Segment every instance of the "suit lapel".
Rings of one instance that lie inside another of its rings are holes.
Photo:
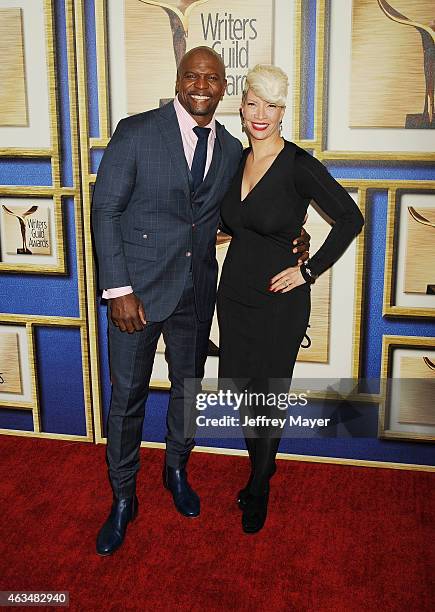
[[[181,134],[173,103],[172,102],[159,109],[156,111],[161,133],[167,147],[171,159],[178,173],[184,184],[184,188],[186,195],[190,202],[189,171],[185,156]]]

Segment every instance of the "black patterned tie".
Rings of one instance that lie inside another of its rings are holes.
[[[208,138],[211,128],[207,128],[197,126],[193,128],[194,133],[197,135],[198,139],[195,149],[194,155],[191,168],[191,172],[193,180],[193,191],[196,191],[203,181],[206,162],[207,154],[207,148]]]

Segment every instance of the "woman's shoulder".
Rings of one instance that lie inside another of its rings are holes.
[[[296,171],[300,169],[298,168],[304,167],[308,164],[310,167],[310,161],[312,157],[309,152],[300,147],[293,142],[285,139],[284,139],[284,147],[281,155],[287,166],[288,167],[289,162]]]
[[[297,160],[312,157],[310,153],[304,149],[295,144],[294,142],[284,139],[285,147]]]
[[[301,171],[305,170],[313,172],[322,171],[326,171],[325,167],[311,152],[306,150],[301,147],[290,141],[285,141],[286,145],[291,153],[293,157],[296,168]]]

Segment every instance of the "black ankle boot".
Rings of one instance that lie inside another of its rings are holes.
[[[187,474],[185,468],[173,468],[165,465],[163,471],[163,483],[166,489],[170,491],[172,495],[176,509],[184,516],[191,518],[199,516],[200,512],[200,500],[198,496],[188,483]]]
[[[253,476],[251,471],[251,474],[245,488],[239,491],[237,497],[237,502],[240,509],[242,510],[245,508],[249,494],[249,488],[252,481]],[[269,477],[270,478],[275,474],[277,467],[275,462],[274,462],[272,470]]]
[[[242,528],[245,533],[252,534],[261,530],[265,523],[267,515],[269,492],[269,485],[265,494],[261,495],[255,495],[249,494],[246,501],[242,516]]]
[[[128,523],[136,518],[138,511],[138,500],[136,494],[132,497],[126,498],[114,498],[110,515],[98,533],[96,544],[96,550],[99,555],[104,556],[110,555],[118,549],[123,543]]]
[[[252,472],[247,483],[245,487],[238,492],[237,497],[237,502],[240,509],[242,510],[245,508],[249,494],[249,487],[251,483],[252,479]]]

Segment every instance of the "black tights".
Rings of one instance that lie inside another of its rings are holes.
[[[245,440],[249,455],[251,464],[251,473],[247,487],[250,493],[254,495],[262,495],[266,493],[269,481],[276,468],[275,463],[275,459],[280,442],[280,438],[255,438],[245,437]]]
[[[258,425],[254,426],[242,426],[246,445],[249,454],[251,465],[251,473],[247,487],[251,495],[262,495],[266,493],[270,479],[276,468],[275,459],[279,447],[282,431],[281,427],[274,427],[270,425]],[[288,393],[290,379],[272,379],[266,380],[256,379],[249,382],[245,389],[249,393],[259,393],[272,394],[278,397],[278,393]],[[252,418],[264,416],[270,418],[283,419],[286,415],[286,411],[274,405],[269,405],[261,401],[255,406],[241,405],[241,418],[243,424],[246,418]]]

